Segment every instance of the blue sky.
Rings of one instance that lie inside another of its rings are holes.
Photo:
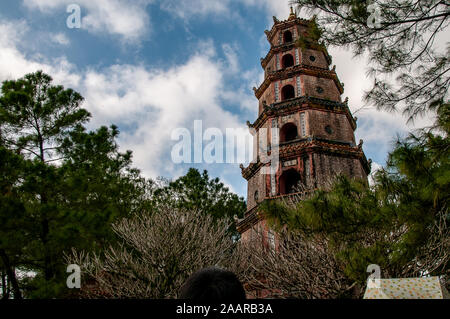
[[[246,182],[240,175],[239,164],[175,164],[171,159],[171,151],[176,142],[170,138],[175,128],[193,129],[194,120],[202,120],[203,128],[217,128],[224,132],[228,128],[246,130],[245,121],[254,121],[257,116],[257,102],[251,87],[260,85],[263,75],[259,59],[267,53],[269,47],[263,31],[272,27],[272,15],[284,20],[289,14],[288,0],[77,0],[1,0],[0,5],[0,81],[22,77],[24,74],[41,69],[53,76],[54,81],[79,91],[85,98],[84,107],[94,115],[88,128],[94,129],[102,125],[116,124],[121,131],[119,142],[122,150],[131,149],[134,153],[134,164],[148,177],[162,176],[172,178],[185,174],[189,167],[207,169],[212,177],[220,177],[225,184],[242,196],[246,196]],[[396,135],[403,135],[412,128],[401,115],[382,112],[368,108],[357,113],[359,127],[356,132],[356,140],[363,139],[366,156],[375,162],[374,167],[384,164],[388,152]],[[344,99],[348,95],[351,109],[355,111],[363,105],[361,99],[363,92],[374,82],[365,75],[367,61],[363,58],[353,60],[351,52],[329,47],[340,80],[345,83]],[[66,6],[73,3],[80,5],[82,16],[82,29],[69,29],[65,23],[69,14]],[[419,127],[429,123],[431,119],[421,119],[415,125]],[[301,17],[309,18],[302,12]]]

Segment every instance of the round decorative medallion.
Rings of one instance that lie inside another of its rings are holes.
[[[332,127],[328,125],[325,127],[325,131],[329,134],[332,134],[333,132],[332,128],[330,128]]]
[[[312,56],[312,54],[309,58],[313,63],[316,59],[315,56]]]
[[[322,87],[319,86],[317,87],[316,88],[317,93],[321,94],[322,92],[323,94],[324,90]]]

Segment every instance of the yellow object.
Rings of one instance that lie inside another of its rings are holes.
[[[368,283],[364,298],[365,299],[448,299],[448,293],[445,288],[441,284],[438,277],[422,277],[420,278],[410,278],[388,279],[384,279],[374,280]]]
[[[295,19],[297,18],[296,15],[293,10],[293,8],[291,5],[290,10],[291,10],[290,15],[288,19],[289,20]]]

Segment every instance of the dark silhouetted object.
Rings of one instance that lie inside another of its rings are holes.
[[[194,301],[204,301],[217,302],[227,300],[237,301],[246,299],[245,291],[241,283],[235,274],[232,272],[213,267],[209,268],[203,269],[191,275],[181,289],[179,297],[181,299],[188,299]]]

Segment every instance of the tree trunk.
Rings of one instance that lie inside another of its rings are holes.
[[[12,267],[4,249],[0,249],[0,256],[4,264],[7,276],[8,276],[8,281],[10,281],[12,285],[13,290],[15,299],[22,299],[22,295],[18,284],[15,272]]]
[[[53,270],[51,266],[51,260],[48,247],[49,223],[46,213],[42,215],[41,225],[42,229],[42,240],[44,248],[44,274],[46,282],[50,281],[53,276]],[[40,132],[39,130],[38,137],[40,154],[40,159],[44,164],[45,162],[44,142]],[[41,206],[45,206],[48,202],[46,194],[42,193],[40,194],[41,202]],[[38,130],[40,129],[38,125]]]
[[[6,275],[7,290],[6,291],[6,298],[4,299],[9,299],[10,293],[11,292],[10,281]]]
[[[7,290],[6,283],[6,276],[4,272],[2,270],[1,275],[2,295],[2,299],[7,299],[6,296],[7,296],[6,291]]]
[[[53,272],[51,268],[51,261],[49,252],[48,247],[48,237],[49,229],[48,220],[45,215],[42,221],[42,239],[44,247],[44,273],[46,281],[49,281],[53,276]]]

